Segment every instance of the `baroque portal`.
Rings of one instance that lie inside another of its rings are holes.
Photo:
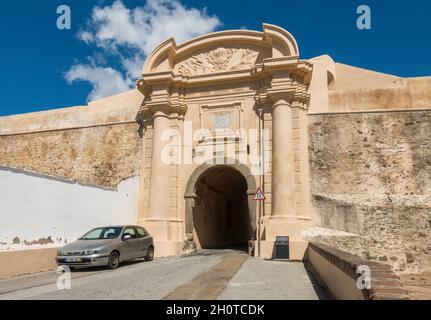
[[[307,111],[309,104],[308,90],[312,68],[310,62],[300,59],[298,46],[292,35],[278,26],[263,24],[263,32],[242,30],[218,32],[200,37],[179,45],[172,39],[163,43],[148,57],[137,87],[146,96],[139,113],[145,124],[145,173],[141,180],[141,191],[144,196],[139,209],[139,222],[145,225],[158,240],[158,248],[165,254],[181,254],[185,247],[212,248],[233,245],[247,245],[248,241],[259,239],[259,252],[262,257],[272,258],[276,236],[289,236],[291,240],[291,259],[302,259],[307,245],[300,232],[310,226],[310,200],[307,145]],[[176,140],[179,162],[168,163],[162,158],[167,143],[166,132],[172,129],[182,133]],[[252,198],[257,186],[261,187],[267,195],[267,202],[258,213]],[[209,146],[213,151],[203,164],[196,159]],[[193,161],[185,163],[184,150],[191,151]],[[250,157],[254,145],[258,146],[258,157]],[[190,127],[201,131],[198,138],[190,131]],[[256,167],[268,169],[255,171]],[[258,132],[254,136],[248,132]],[[228,157],[225,150],[231,151]]]

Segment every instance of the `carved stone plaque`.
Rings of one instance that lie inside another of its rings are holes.
[[[216,113],[214,114],[213,115],[213,123],[212,128],[215,129],[229,129],[231,126],[231,117],[229,113]]]
[[[198,53],[180,62],[177,66],[177,72],[185,76],[199,75],[249,68],[255,65],[261,59],[259,58],[260,54],[256,49],[251,48],[231,47],[226,46],[224,47],[219,47]]]

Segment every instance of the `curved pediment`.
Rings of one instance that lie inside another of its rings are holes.
[[[174,39],[170,39],[163,43],[157,48],[153,52],[147,59],[143,70],[143,74],[173,71],[176,75],[180,75],[186,77],[195,76],[246,69],[250,69],[257,64],[262,63],[265,58],[299,57],[299,52],[297,44],[293,36],[285,30],[279,27],[267,24],[263,24],[263,32],[244,30],[225,31],[213,33],[196,38],[177,46]]]

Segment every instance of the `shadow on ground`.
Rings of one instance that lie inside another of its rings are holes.
[[[96,267],[76,267],[72,270],[70,270],[74,273],[82,273],[95,272],[100,271],[98,272],[109,271],[115,271],[104,266],[98,266]],[[117,270],[130,266],[136,265],[142,263],[149,262],[144,259],[137,259],[135,260],[134,260],[122,262]]]
[[[316,277],[314,271],[313,273],[313,268],[309,263],[305,262],[304,265],[306,271],[310,279],[312,285],[316,293],[319,298],[319,300],[335,300],[335,299],[327,288],[321,284],[321,283]]]
[[[236,247],[231,247],[215,249],[205,249],[197,250],[196,252],[190,253],[191,254],[181,256],[181,258],[185,258],[193,256],[212,256],[223,255],[229,253],[237,253],[235,252],[241,253],[248,254],[248,248],[245,246],[238,246]]]

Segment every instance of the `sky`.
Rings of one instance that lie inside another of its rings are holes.
[[[0,92],[1,96],[0,116],[24,113],[71,106],[86,105],[89,101],[132,89],[140,72],[145,58],[156,45],[173,36],[178,43],[208,32],[243,28],[261,31],[264,22],[281,26],[293,34],[299,45],[301,58],[310,58],[327,53],[337,62],[404,77],[431,76],[431,23],[429,17],[431,10],[431,0],[329,0],[266,0],[262,1],[190,0],[23,0],[19,1],[3,0],[0,6]],[[61,30],[57,29],[57,7],[65,4],[71,9],[71,30]],[[358,30],[356,23],[359,16],[356,11],[359,5],[368,5],[371,10],[371,30]]]

